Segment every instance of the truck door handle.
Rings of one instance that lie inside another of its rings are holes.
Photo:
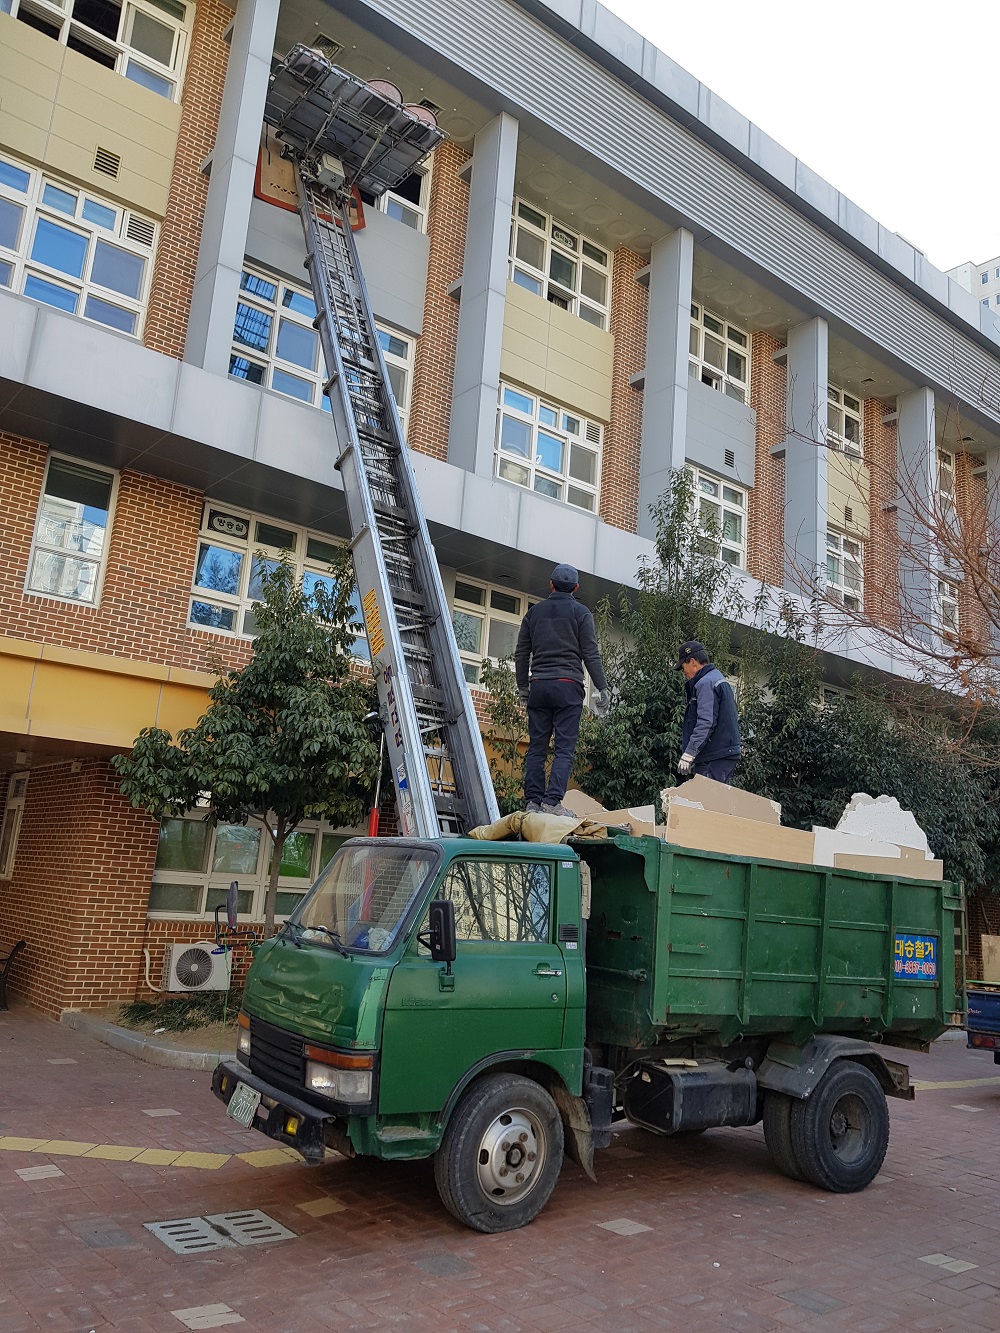
[[[561,969],[557,969],[543,964],[539,964],[534,969],[534,975],[541,977],[561,977],[563,974]]]

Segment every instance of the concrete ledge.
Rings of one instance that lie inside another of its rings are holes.
[[[163,1040],[96,1019],[81,1011],[65,1010],[60,1015],[60,1022],[115,1049],[131,1055],[148,1063],[165,1067],[205,1071],[213,1070],[222,1058],[235,1055],[233,1051],[218,1052],[189,1050],[172,1046]]]

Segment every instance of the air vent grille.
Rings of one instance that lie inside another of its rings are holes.
[[[443,108],[427,97],[419,100],[419,105],[431,111],[435,116],[439,116],[442,112]]]
[[[851,506],[845,506],[844,511],[845,523],[849,524],[853,524],[853,510]]]
[[[601,427],[598,423],[587,422],[586,427],[586,438],[589,443],[597,445],[601,444]]]
[[[114,179],[118,179],[121,166],[121,158],[119,154],[105,148],[98,147],[95,152],[93,169]]]
[[[126,229],[126,235],[128,239],[145,246],[152,246],[155,236],[155,224],[147,219],[138,216],[134,214],[129,214]]]
[[[331,61],[335,59],[343,49],[343,44],[324,34],[318,34],[312,39],[311,43],[312,47]]]
[[[724,455],[725,466],[729,468],[734,468],[735,464],[735,452],[730,449],[726,449]]]

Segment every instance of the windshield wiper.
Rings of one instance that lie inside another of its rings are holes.
[[[327,937],[336,951],[346,958],[352,958],[351,953],[344,947],[340,934],[322,925],[304,926],[301,922],[288,920],[285,924],[285,928],[292,928],[299,933],[292,938],[297,948],[301,948],[301,934],[306,933],[318,933]]]

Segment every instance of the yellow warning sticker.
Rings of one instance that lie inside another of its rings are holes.
[[[362,600],[362,606],[371,656],[373,660],[380,655],[384,647],[384,637],[382,629],[376,593],[374,589],[370,589]]]

